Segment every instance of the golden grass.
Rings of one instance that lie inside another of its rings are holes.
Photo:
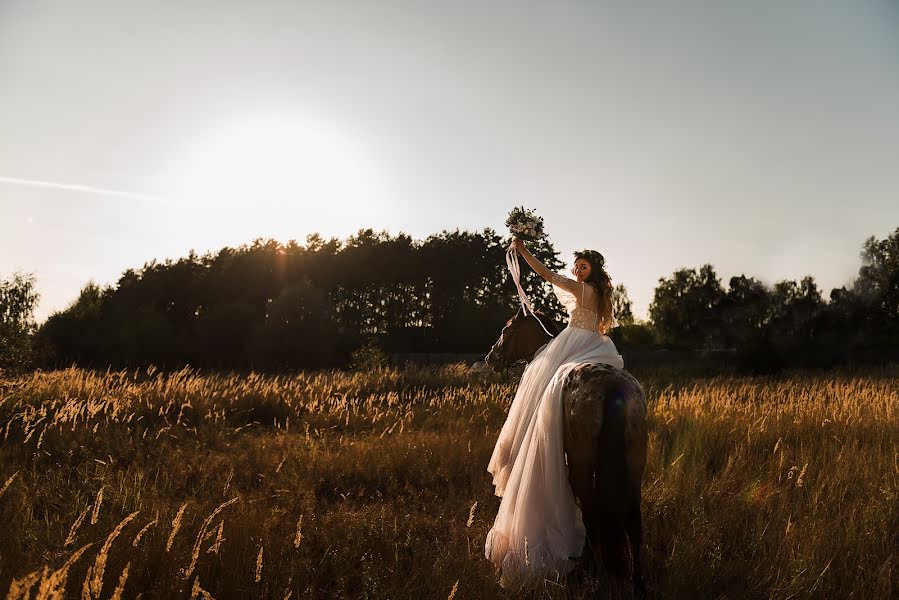
[[[16,471],[7,479],[5,483],[0,490],[0,497],[4,496],[3,495],[18,475],[18,471]]]
[[[261,582],[262,576],[263,562],[263,558],[264,546],[260,545],[258,554],[256,562],[255,577],[255,583]]]
[[[121,574],[116,587],[111,597],[111,600],[121,600],[124,589],[128,576],[131,564],[129,561],[125,566]]]
[[[455,365],[447,368],[382,369],[361,373],[330,371],[277,376],[200,373],[187,369],[166,375],[152,370],[97,373],[76,369],[37,373],[0,382],[0,592],[14,599],[42,589],[47,597],[100,597],[106,572],[121,574],[107,582],[117,596],[230,598],[507,597],[483,555],[483,541],[499,506],[485,468],[515,389],[515,382]],[[637,372],[650,399],[650,439],[644,491],[644,576],[654,597],[891,597],[895,592],[899,522],[899,375],[894,368],[753,378],[725,377],[693,378]],[[608,581],[587,576],[537,589],[536,597],[575,598],[602,595]],[[76,562],[93,543],[102,548],[92,563]],[[129,526],[131,543],[112,543]]]
[[[294,548],[299,548],[302,540],[302,520],[304,516],[300,515],[297,522],[296,527],[296,532],[294,540]]]
[[[239,501],[239,498],[236,497],[219,505],[208,515],[201,525],[196,537],[191,557],[191,561],[184,573],[184,578],[189,578],[193,573],[200,555],[202,545],[207,538],[206,534],[209,526],[216,516],[225,508]]]
[[[113,530],[108,536],[104,543],[93,564],[88,570],[82,588],[82,600],[89,600],[101,597],[102,588],[104,575],[107,562],[112,545],[115,540],[124,528],[129,523],[138,515],[140,511],[134,511],[122,520]]]
[[[172,551],[171,550],[174,540],[180,528],[182,519],[187,506],[187,502],[184,502],[179,508],[172,522],[171,530],[166,545],[166,552]]]
[[[63,544],[65,546],[71,545],[75,541],[77,532],[87,515],[91,511],[91,507],[89,504],[77,518],[73,524]]]
[[[65,598],[65,588],[69,569],[93,543],[88,543],[83,546],[72,554],[60,568],[46,576],[46,570],[42,576],[41,581],[36,598],[36,600],[47,600],[51,599],[58,600]]]

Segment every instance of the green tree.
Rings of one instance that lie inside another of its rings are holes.
[[[712,264],[705,264],[697,271],[693,269],[679,269],[669,278],[661,278],[649,308],[650,318],[663,343],[674,347],[689,348],[708,348],[721,344],[722,332],[720,314],[720,307],[724,293]]]
[[[735,348],[742,346],[749,339],[763,328],[770,318],[772,300],[770,291],[764,283],[752,277],[742,275],[730,277],[728,289],[721,302],[722,336],[725,347]]]
[[[619,284],[614,287],[613,302],[613,313],[620,326],[626,326],[633,325],[635,321],[632,311],[632,303],[628,296],[626,288],[623,284]]]
[[[771,296],[771,309],[770,324],[776,337],[783,337],[807,340],[812,335],[811,326],[813,320],[824,305],[822,297],[812,276],[804,276],[798,284],[794,281],[786,280],[775,283]]]
[[[899,335],[899,226],[883,240],[878,240],[873,235],[864,242],[861,254],[863,264],[853,285],[852,290],[869,310],[868,324],[872,333],[877,336],[887,338]]]
[[[230,299],[224,297],[201,313],[197,324],[196,345],[199,352],[198,362],[218,368],[238,368],[245,366],[248,355],[250,342],[254,331],[262,322],[261,316],[242,299]]]
[[[25,370],[31,366],[33,359],[33,334],[36,328],[34,320],[34,310],[41,296],[35,291],[36,281],[34,275],[15,272],[11,278],[0,280],[0,369]]]
[[[105,334],[103,318],[103,303],[111,290],[102,288],[91,280],[81,290],[77,299],[64,310],[51,314],[38,330],[35,337],[37,350],[40,356],[40,363],[51,368],[65,367],[74,364],[88,365],[93,361],[98,362],[106,355],[109,342]]]
[[[47,322],[43,337],[55,351],[55,361],[114,366],[149,363],[173,368],[183,364],[231,368],[323,364],[329,355],[345,361],[364,340],[374,340],[387,351],[485,352],[518,304],[517,293],[506,268],[505,254],[509,241],[488,228],[480,232],[445,231],[418,242],[407,235],[363,229],[344,241],[309,234],[305,245],[257,239],[251,244],[198,256],[193,252],[178,260],[153,261],[123,273],[116,285],[106,290],[86,288],[77,302]],[[524,266],[522,283],[536,306],[557,320],[563,312],[549,285]],[[531,251],[551,269],[562,268],[549,240],[531,245]],[[317,338],[314,344],[290,346],[305,335]],[[307,310],[314,310],[319,317],[301,316]],[[318,348],[314,354],[304,353],[307,348]]]
[[[336,325],[333,306],[325,292],[315,287],[306,276],[299,282],[286,287],[279,296],[270,302],[265,321],[256,331],[251,346],[251,353],[260,365],[269,365],[277,368],[318,367],[331,364],[336,338]]]

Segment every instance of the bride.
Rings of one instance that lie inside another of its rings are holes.
[[[575,252],[574,279],[552,272],[529,252],[520,238],[512,244],[534,271],[553,285],[554,292],[569,312],[569,325],[535,354],[523,373],[506,420],[502,428],[487,469],[492,476],[496,495],[502,498],[494,524],[486,537],[485,554],[500,570],[500,584],[507,588],[538,582],[544,578],[559,579],[573,568],[572,558],[580,556],[585,542],[585,528],[568,479],[568,468],[563,449],[563,429],[561,395],[563,378],[575,364],[601,362],[623,369],[623,359],[605,333],[617,324],[612,312],[612,286],[601,253],[590,250]]]

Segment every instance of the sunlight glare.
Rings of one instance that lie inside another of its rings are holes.
[[[303,119],[295,116],[274,115],[241,121],[221,130],[195,147],[176,168],[172,178],[178,198],[187,212],[233,237],[249,239],[257,236],[296,237],[299,231],[331,230],[349,214],[377,211],[380,205],[376,170],[358,142],[341,130],[321,120]]]

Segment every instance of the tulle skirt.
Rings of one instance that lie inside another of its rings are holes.
[[[557,579],[568,573],[574,564],[570,559],[580,556],[585,542],[585,528],[568,479],[568,469],[564,455],[561,385],[565,375],[579,363],[603,363],[623,368],[623,360],[610,338],[586,329],[567,327],[536,354],[524,371],[487,469],[492,475],[496,495],[502,498],[494,524],[486,538],[485,555],[500,569],[500,584],[506,588],[532,584],[544,578]]]

